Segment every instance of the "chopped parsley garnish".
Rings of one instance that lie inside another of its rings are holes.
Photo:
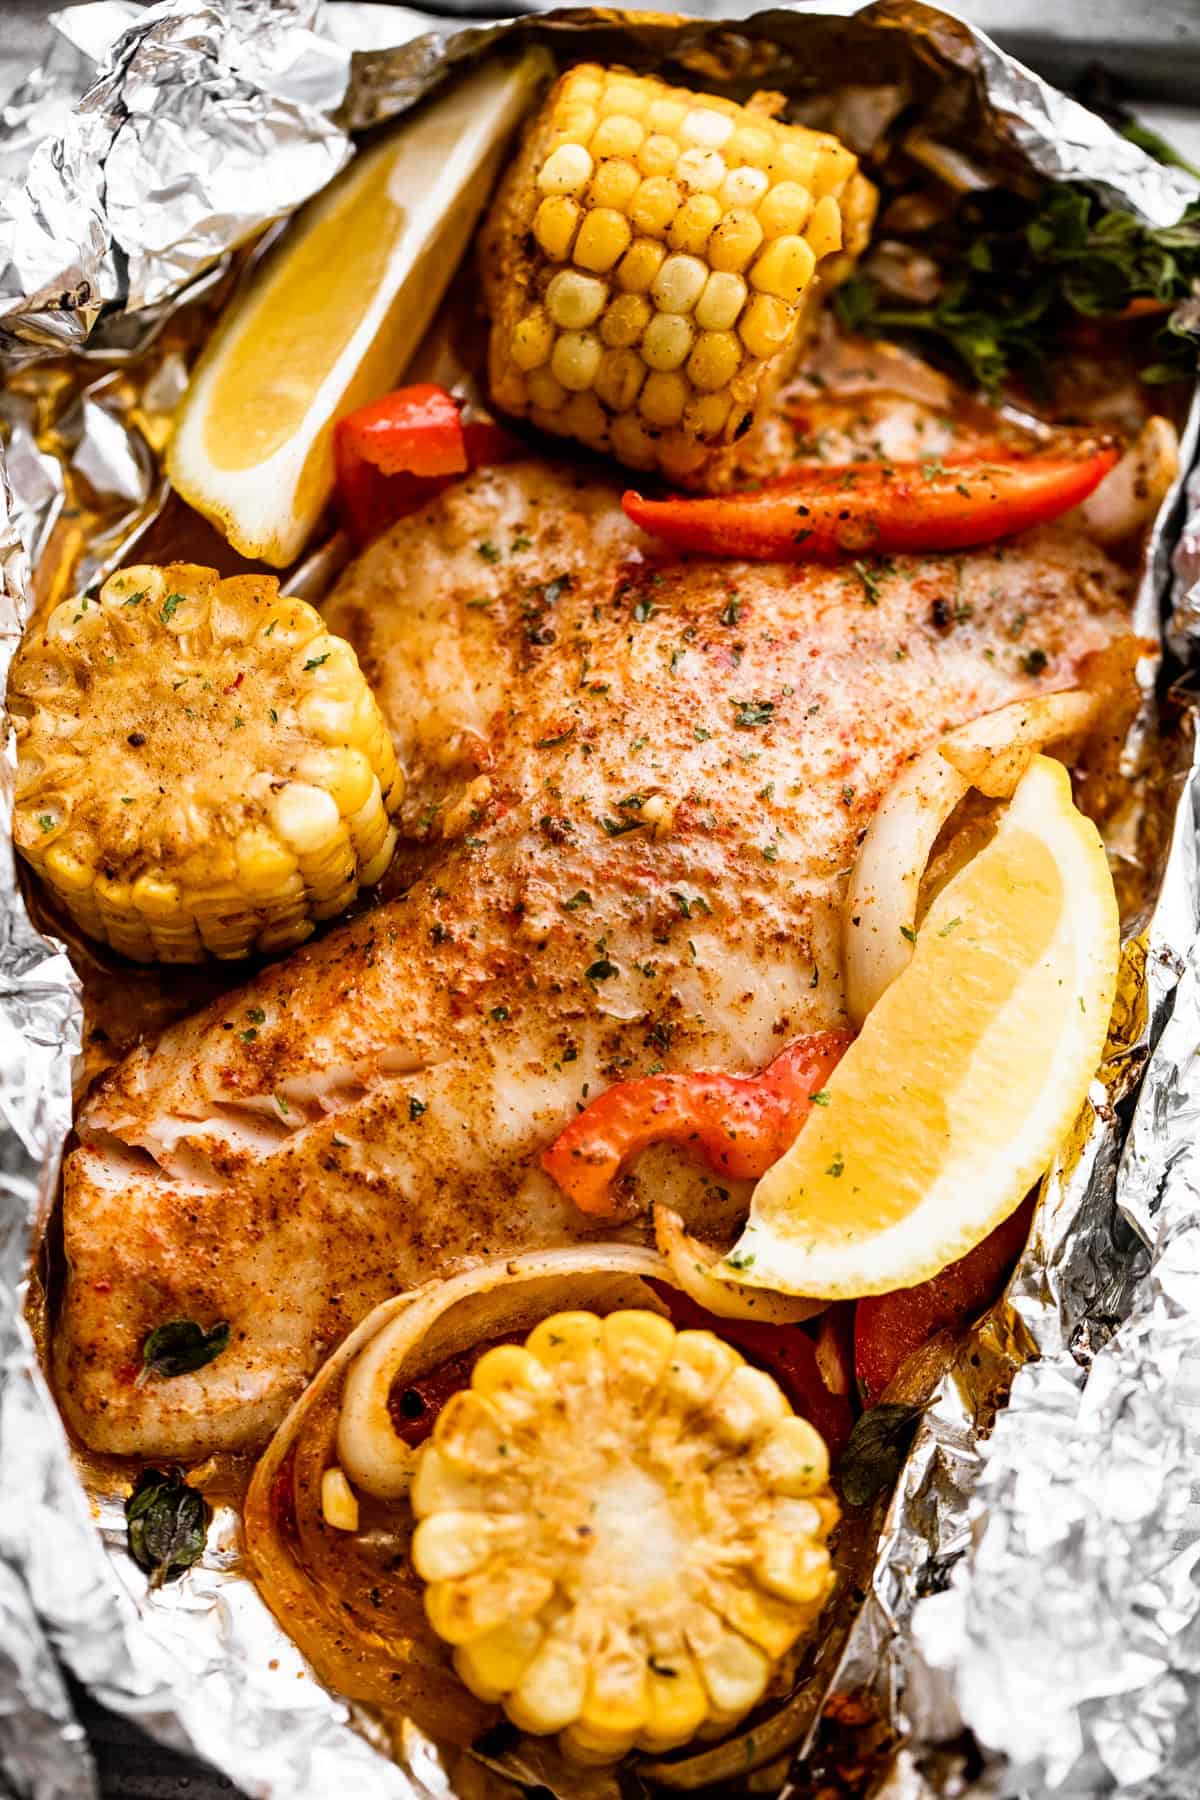
[[[619,973],[618,967],[606,957],[602,956],[592,963],[585,972],[585,978],[594,983],[606,980]]]
[[[1048,657],[1046,652],[1039,647],[1034,647],[1020,656],[1020,665],[1023,671],[1032,677],[1039,677],[1044,671],[1048,664]]]
[[[770,723],[775,709],[774,702],[767,700],[731,700],[734,711],[734,724],[736,729],[753,729]]]
[[[720,614],[720,623],[725,626],[733,626],[739,622],[742,609],[740,600],[731,597]]]
[[[591,895],[585,890],[580,889],[572,897],[562,903],[566,910],[575,910],[585,906],[589,907],[593,904]]]
[[[307,672],[320,667],[328,660],[330,653],[327,652],[317,657],[310,658],[303,666],[303,672]]]
[[[600,822],[607,836],[615,838],[643,827],[647,821],[636,819],[614,820],[606,816],[602,816]]]
[[[478,555],[486,562],[494,565],[501,560],[502,552],[498,547],[489,541],[483,541],[476,546]]]
[[[409,1113],[410,1121],[417,1121],[427,1110],[425,1102],[415,1096],[410,1096],[409,1105]]]
[[[165,623],[169,621],[180,606],[184,603],[186,596],[177,592],[169,595],[165,598],[160,613],[161,622]]]
[[[560,746],[568,742],[574,735],[577,728],[576,724],[572,723],[563,732],[534,741],[537,749],[546,749]]]

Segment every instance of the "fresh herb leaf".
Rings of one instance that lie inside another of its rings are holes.
[[[152,1589],[181,1576],[203,1554],[211,1512],[202,1494],[187,1485],[179,1467],[166,1472],[150,1468],[143,1470],[124,1507],[130,1552],[137,1564],[149,1575]]]
[[[330,653],[327,652],[317,657],[309,659],[303,666],[302,672],[307,672],[320,667],[328,660]]]
[[[574,735],[578,726],[573,723],[560,733],[540,739],[535,741],[535,748],[542,749],[557,747],[567,743]]]
[[[585,978],[593,982],[598,982],[606,980],[619,973],[618,967],[606,957],[601,956],[585,972]]]
[[[734,711],[734,724],[736,729],[753,729],[770,723],[775,709],[774,702],[767,700],[755,700],[751,701],[731,700]]]
[[[590,894],[585,890],[580,889],[572,897],[562,903],[566,910],[575,910],[585,906],[590,907],[593,903]]]
[[[844,1501],[851,1506],[863,1506],[897,1478],[912,1439],[923,1408],[896,1404],[880,1404],[863,1413],[856,1422],[837,1471],[837,1477]]]
[[[164,1323],[149,1333],[142,1346],[142,1378],[154,1375],[167,1379],[198,1370],[212,1361],[226,1349],[230,1340],[230,1324],[220,1320],[207,1331],[194,1320],[176,1319]]]
[[[177,592],[169,595],[165,598],[160,613],[161,622],[167,623],[173,616],[180,605],[184,603],[186,596]]]
[[[1019,659],[1022,670],[1032,677],[1039,677],[1044,671],[1048,663],[1047,653],[1039,647],[1035,647],[1022,654]]]
[[[476,546],[478,555],[486,562],[494,565],[501,560],[502,553],[500,549],[489,541],[483,541]]]
[[[416,1096],[410,1096],[409,1107],[410,1121],[414,1122],[422,1116],[427,1109],[426,1104]]]
[[[636,819],[614,820],[606,816],[602,816],[600,822],[606,834],[610,837],[618,837],[627,833],[642,828],[647,821]]]

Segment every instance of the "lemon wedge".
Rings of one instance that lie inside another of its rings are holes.
[[[187,503],[211,520],[240,553],[284,567],[300,552],[333,488],[332,427],[338,418],[391,387],[408,363],[446,289],[491,188],[500,156],[549,68],[544,52],[532,51],[516,63],[490,64],[417,113],[355,162],[299,214],[280,244],[229,307],[197,364],[179,410],[166,464],[171,482]]]
[[[990,842],[938,894],[918,933],[913,959],[876,1002],[790,1150],[758,1181],[742,1238],[711,1274],[739,1283],[831,1301],[919,1284],[968,1251],[1011,1213],[1046,1169],[1079,1112],[1101,1059],[1114,996],[1119,946],[1118,908],[1103,846],[1095,826],[1074,808],[1067,770],[1053,759],[1035,756]]]

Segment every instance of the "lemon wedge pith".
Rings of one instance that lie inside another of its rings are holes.
[[[410,360],[448,285],[486,200],[501,152],[530,103],[547,66],[541,52],[530,52],[515,64],[489,64],[404,122],[378,146],[364,153],[296,218],[282,241],[229,306],[194,370],[177,417],[166,464],[172,484],[188,503],[212,521],[240,553],[284,567],[299,554],[333,488],[332,429],[336,420],[393,384]]]
[[[1114,995],[1119,946],[1119,911],[1098,830],[1073,806],[1069,778],[1061,763],[1035,756],[992,840],[939,894],[921,926],[912,962],[882,995],[827,1085],[827,1104],[814,1108],[792,1148],[758,1181],[742,1239],[712,1272],[724,1279],[819,1298],[848,1298],[915,1285],[963,1255],[1007,1216],[1046,1169],[1081,1108],[1102,1055]]]

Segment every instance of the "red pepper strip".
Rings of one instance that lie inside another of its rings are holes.
[[[855,1363],[857,1378],[865,1403],[873,1406],[906,1359],[942,1327],[958,1330],[984,1311],[999,1294],[1028,1237],[1033,1205],[1031,1198],[963,1258],[945,1268],[930,1280],[915,1287],[858,1300],[855,1321]]]
[[[485,420],[462,424],[458,403],[443,389],[431,384],[420,384],[391,393],[340,420],[334,430],[334,452],[338,508],[355,546],[360,547],[399,519],[424,506],[465,470],[503,462],[520,453],[518,442],[499,427]]]
[[[806,562],[852,555],[949,551],[985,544],[1055,518],[1084,500],[1119,459],[1116,445],[1091,439],[1081,445],[1020,456],[1007,451],[939,461],[797,466],[785,477],[758,490],[715,497],[647,500],[633,490],[623,495],[623,509],[633,522],[676,547],[712,555],[775,561]]]
[[[747,1359],[775,1377],[795,1411],[816,1426],[826,1444],[831,1463],[836,1461],[848,1441],[852,1426],[850,1395],[832,1393],[822,1378],[813,1342],[801,1325],[767,1325],[712,1316],[685,1295],[665,1284],[654,1283],[655,1290],[667,1305],[677,1329],[707,1329],[743,1352]]]
[[[469,1386],[474,1367],[486,1350],[501,1344],[523,1344],[526,1333],[512,1332],[485,1341],[449,1358],[404,1388],[394,1390],[389,1399],[389,1412],[396,1435],[409,1446],[416,1447],[428,1438],[442,1409],[453,1394]]]
[[[821,1090],[853,1037],[849,1032],[837,1030],[811,1034],[792,1043],[761,1074],[747,1079],[723,1073],[693,1073],[650,1076],[618,1083],[590,1103],[542,1156],[542,1166],[583,1212],[611,1216],[617,1213],[609,1188],[624,1161],[654,1142],[669,1141],[698,1149],[715,1172],[733,1179],[761,1176],[790,1147],[809,1112],[812,1094]]]

